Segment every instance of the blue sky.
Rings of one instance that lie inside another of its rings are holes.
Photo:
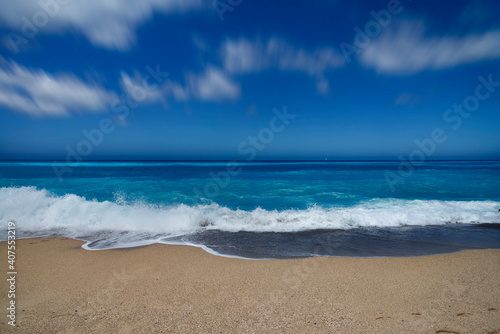
[[[0,159],[52,159],[74,161],[109,159],[331,159],[500,159],[500,3],[494,0],[450,1],[357,1],[166,0],[122,1],[27,0],[0,2]]]

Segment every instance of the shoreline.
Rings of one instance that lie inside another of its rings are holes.
[[[199,332],[208,333],[226,332],[289,333],[317,332],[346,333],[500,333],[500,250],[467,250],[456,253],[416,257],[366,258],[340,257],[318,257],[302,259],[249,261],[245,259],[213,255],[198,247],[158,244],[127,249],[89,251],[82,248],[83,241],[61,238],[48,239],[16,239],[17,272],[16,291],[16,328],[7,325],[8,282],[4,279],[0,285],[0,306],[2,310],[1,332],[34,333],[60,332],[97,333]],[[7,241],[0,243],[1,252],[7,259]],[[8,265],[5,259],[3,267],[6,275]]]
[[[494,250],[500,251],[500,248],[486,248],[464,249],[442,253],[419,255],[391,256],[353,256],[331,255],[319,255],[306,257],[290,258],[255,258],[219,253],[203,245],[174,243],[161,243],[157,243],[128,247],[123,247],[104,249],[95,249],[82,247],[82,249],[89,251],[124,251],[144,248],[156,245],[172,246],[191,247],[199,249],[208,254],[213,256],[233,259],[253,261],[277,261],[300,260],[315,258],[341,258],[364,259],[379,259],[402,258],[419,258],[455,254],[467,251]],[[88,241],[64,237],[59,238],[50,237],[46,238],[26,238],[29,239],[67,239],[82,242],[82,246]]]
[[[191,239],[195,234],[188,235],[186,239],[182,241],[173,239],[169,241],[161,242],[157,238],[145,239],[134,244],[116,242],[109,244],[81,239],[87,243],[83,247],[88,250],[104,250],[145,246],[154,244],[183,245],[201,248],[206,252],[218,256],[251,260],[300,259],[318,256],[364,258],[415,257],[450,254],[466,250],[489,249],[500,249],[500,223],[484,223],[482,224],[423,225],[386,227],[358,227],[345,230],[339,229],[311,230],[292,232],[255,232],[241,231],[237,232],[219,231],[209,231],[198,232],[195,238]],[[119,239],[120,235],[114,238]]]

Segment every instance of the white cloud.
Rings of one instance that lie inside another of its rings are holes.
[[[135,31],[138,26],[152,17],[154,12],[163,13],[185,12],[202,8],[204,0],[146,0],[138,1],[116,0],[107,0],[63,1],[67,4],[61,4],[55,0],[24,0],[22,1],[8,1],[3,4],[0,13],[0,23],[19,32],[25,24],[21,18],[25,17],[31,24],[37,23],[43,13],[48,13],[46,23],[33,27],[43,32],[60,32],[72,28],[81,32],[95,45],[111,49],[126,50],[136,41]]]
[[[165,100],[161,90],[159,83],[153,82],[149,83],[139,72],[135,72],[134,77],[130,77],[127,73],[121,71],[121,85],[126,94],[131,97],[134,101],[142,103],[151,103]]]
[[[124,90],[134,101],[139,102],[150,103],[161,101],[166,104],[166,99],[171,98],[180,102],[195,100],[210,102],[219,102],[227,100],[234,100],[241,96],[241,87],[236,83],[226,74],[222,70],[209,65],[201,74],[188,73],[184,84],[168,79],[158,85],[153,82],[150,84],[138,73],[132,78],[125,73],[121,73],[121,84]]]
[[[23,112],[35,116],[67,116],[76,111],[88,111],[97,112],[106,110],[108,105],[116,96],[114,93],[108,92],[101,88],[85,83],[73,75],[67,74],[63,74],[51,75],[39,69],[29,69],[19,65],[14,62],[3,61],[0,64],[0,104],[10,109]]]
[[[277,68],[284,71],[297,71],[304,72],[310,75],[316,75],[323,74],[326,70],[343,66],[345,61],[343,56],[338,53],[331,48],[320,49],[309,52],[303,49],[298,49],[282,40],[275,38],[269,39],[265,44],[258,40],[252,41],[241,38],[238,40],[227,40],[222,46],[222,56],[225,70],[234,73],[245,73],[256,72],[272,68]]]
[[[259,40],[252,41],[244,38],[236,40],[228,40],[223,43],[221,50],[222,59],[225,70],[231,73],[238,74],[252,73],[270,69],[278,69],[282,71],[293,71],[305,73],[317,79],[317,88],[322,93],[328,92],[328,82],[324,77],[325,71],[344,66],[345,62],[344,57],[332,48],[317,49],[310,52],[302,48],[297,48],[280,39],[272,38],[264,43]]]
[[[190,96],[188,89],[183,86],[180,84],[172,81],[168,81],[165,86],[165,90],[164,90],[168,96],[173,96],[175,100],[180,101],[185,101],[189,100]]]
[[[188,79],[191,94],[198,99],[204,101],[210,101],[233,100],[239,97],[241,92],[240,86],[237,84],[222,71],[219,69],[209,66],[203,74],[199,75],[190,75]]]
[[[103,112],[118,99],[117,94],[84,82],[72,74],[61,73],[57,74],[51,74],[39,69],[30,69],[11,61],[7,61],[0,58],[0,105],[14,111],[19,111],[33,116],[42,117],[48,116],[57,117],[69,116],[77,112]],[[241,93],[241,87],[229,77],[220,69],[208,65],[205,71],[200,74],[189,73],[186,77],[186,85],[168,79],[163,82],[158,83],[149,77],[149,81],[138,72],[132,76],[122,71],[120,77],[120,84],[124,93],[135,103],[167,103],[166,99],[171,97],[176,100],[182,102],[190,100],[217,102],[237,99]]]
[[[121,85],[126,94],[135,102],[144,103],[152,103],[161,101],[166,105],[167,99],[171,97],[177,101],[184,102],[190,100],[195,100],[217,102],[236,99],[241,95],[241,90],[240,86],[221,70],[212,66],[208,66],[205,71],[199,74],[190,73],[186,75],[186,82],[184,85],[178,82],[168,79],[160,83],[155,82],[150,78],[149,83],[140,73],[136,72],[133,77],[124,72],[121,73]]]
[[[396,74],[411,74],[427,70],[436,70],[454,67],[463,64],[500,58],[500,31],[489,31],[483,34],[472,34],[461,37],[450,36],[434,37],[426,37],[424,23],[412,21],[406,21],[395,24],[394,28],[384,33],[377,39],[372,41],[360,54],[360,61],[365,67],[375,68],[379,73]]]

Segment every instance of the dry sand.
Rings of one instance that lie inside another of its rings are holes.
[[[128,250],[88,251],[80,248],[82,242],[66,239],[29,239],[17,241],[17,260],[18,270],[16,292],[17,328],[7,325],[8,284],[5,278],[0,285],[2,317],[0,332],[39,333],[496,333],[500,334],[500,250],[475,250],[454,254],[412,258],[314,258],[299,260],[256,261],[217,257],[194,247],[158,245]],[[7,245],[3,241],[0,245],[5,260],[3,268],[7,272]]]

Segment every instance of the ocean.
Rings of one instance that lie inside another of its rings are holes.
[[[86,241],[84,248],[90,250],[137,247],[158,243],[196,246],[218,255],[251,259],[284,259],[320,256],[377,257],[420,256],[455,252],[467,249],[500,248],[500,161],[431,161],[412,165],[399,161],[326,161],[234,162],[150,161],[59,163],[48,162],[0,161],[0,221],[4,232],[0,238],[6,241],[8,221],[15,221],[17,238],[42,237],[66,237]]]

